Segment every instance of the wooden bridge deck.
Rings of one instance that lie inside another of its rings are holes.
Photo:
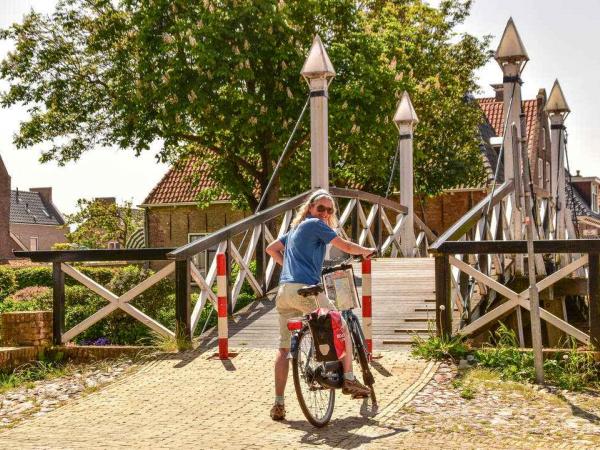
[[[407,348],[416,332],[425,338],[428,334],[428,327],[435,331],[435,303],[434,258],[382,258],[372,262],[373,333],[374,349],[391,348]],[[277,314],[273,301],[260,301],[253,304],[229,320],[229,347],[277,348],[278,343],[278,325]],[[214,344],[217,338],[215,329],[206,332],[202,339],[203,345]],[[355,265],[355,274],[360,279],[360,265]],[[361,310],[355,310],[356,316],[361,316]],[[359,279],[357,285],[360,294],[361,288]]]

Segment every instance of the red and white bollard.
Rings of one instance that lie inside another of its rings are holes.
[[[225,253],[219,253],[216,255],[217,261],[217,286],[218,308],[218,335],[219,357],[221,359],[229,359],[228,346],[227,298],[227,286],[226,263]]]
[[[371,259],[363,259],[362,264],[362,317],[363,329],[368,350],[371,355],[373,350],[372,341],[372,290],[371,267]]]

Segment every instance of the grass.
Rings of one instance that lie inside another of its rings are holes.
[[[535,373],[532,352],[520,350],[514,331],[501,324],[499,328],[491,334],[491,344],[482,349],[471,349],[460,336],[445,338],[434,336],[427,340],[420,338],[415,339],[412,351],[413,355],[426,359],[443,360],[451,359],[455,361],[472,355],[479,369],[469,371],[472,381],[480,383],[488,381],[495,383],[495,388],[503,385],[498,381],[532,384],[535,380]],[[579,352],[575,340],[571,340],[564,343],[568,348],[563,352],[557,352],[553,357],[547,356],[544,361],[544,370],[546,383],[565,390],[578,391],[588,387],[597,387],[600,381],[597,363],[590,352]],[[475,393],[465,387],[465,377],[461,377],[460,385],[454,387],[463,389],[460,395],[464,398],[472,398]],[[509,389],[517,389],[511,385]]]
[[[173,352],[189,350],[193,348],[193,345],[187,339],[184,333],[180,331],[176,332],[174,336],[164,335],[153,331],[151,338],[151,345],[159,348],[163,352],[171,353]],[[179,330],[183,330],[183,326],[177,329]]]
[[[30,388],[34,387],[36,381],[52,379],[65,375],[69,372],[69,368],[64,364],[60,362],[36,361],[37,362],[28,363],[17,368],[10,373],[4,373],[0,372],[0,394],[12,389],[21,387]]]

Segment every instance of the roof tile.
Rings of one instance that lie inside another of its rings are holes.
[[[479,98],[477,100],[487,119],[494,130],[497,136],[503,136],[504,132],[504,105],[502,101],[498,101],[493,98]],[[537,119],[538,112],[537,99],[523,101],[523,107],[526,117],[526,122],[528,146],[528,151],[531,152],[537,145],[539,137],[539,123]]]
[[[217,186],[216,182],[210,178],[209,166],[195,157],[191,157],[170,168],[166,174],[150,193],[143,203],[152,205],[157,204],[167,204],[195,202],[199,193],[203,190]],[[225,194],[221,194],[215,200],[228,200],[229,196]],[[199,176],[198,184],[194,186],[194,177]]]

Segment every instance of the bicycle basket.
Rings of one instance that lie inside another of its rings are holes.
[[[358,293],[355,285],[353,267],[349,264],[344,264],[323,270],[322,275],[323,285],[325,289],[326,296],[333,302],[337,309],[341,311],[360,307],[360,303]]]

